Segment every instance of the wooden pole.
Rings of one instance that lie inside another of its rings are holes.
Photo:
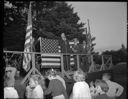
[[[36,68],[35,65],[35,53],[32,53],[32,68],[36,69],[34,68]],[[35,70],[33,70],[33,74],[35,74]]]
[[[62,75],[64,78],[64,63],[63,58],[63,54],[61,54],[61,69]]]
[[[104,70],[104,64],[105,66],[104,61],[104,55],[102,55],[102,64],[100,70],[100,71]]]
[[[93,55],[90,55],[91,59],[91,66],[89,67],[89,71],[87,72],[91,73],[89,72],[94,72],[95,70],[95,68],[93,60]]]
[[[77,69],[80,69],[80,64],[79,59],[79,55],[75,55],[77,56]]]

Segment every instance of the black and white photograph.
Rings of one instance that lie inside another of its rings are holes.
[[[4,0],[4,20],[3,43],[3,63],[4,71],[3,80],[3,95],[4,99],[126,99],[127,97],[127,41],[127,29],[128,25],[127,12],[127,2],[120,1],[120,2],[108,2],[71,1],[21,1],[23,0],[17,1]]]

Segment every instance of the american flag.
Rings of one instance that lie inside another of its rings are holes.
[[[50,54],[44,54],[46,55],[41,54],[41,58],[42,62],[41,64],[43,67],[47,66],[45,67],[52,66],[60,66],[61,64],[60,55],[58,54],[54,54],[56,53],[60,53],[61,52],[58,40],[49,39],[43,38],[41,38],[41,43],[40,41],[41,45],[41,52],[44,53],[52,53]]]
[[[41,47],[41,52],[44,53],[52,53],[50,54],[45,54],[43,55],[42,53],[41,57],[42,63],[41,64],[43,67],[54,66],[56,67],[61,65],[61,63],[60,54],[54,54],[57,53],[61,53],[61,48],[59,44],[58,40],[49,39],[43,38],[40,39]],[[73,65],[74,63],[74,59],[73,54],[70,59],[70,65]]]
[[[26,32],[25,41],[24,48],[24,52],[31,52],[32,38],[32,24],[31,11],[31,1],[30,3],[28,13],[28,18]],[[24,54],[23,63],[23,69],[27,72],[30,68],[31,54],[26,53]]]

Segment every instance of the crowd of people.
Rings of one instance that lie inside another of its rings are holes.
[[[18,71],[13,67],[9,66],[5,68],[4,87],[4,99],[13,98],[22,98],[27,99],[31,98],[35,99],[39,98],[42,99],[116,99],[116,97],[119,97],[123,92],[124,88],[119,84],[110,80],[111,79],[111,75],[108,73],[103,74],[102,78],[100,79],[96,79],[94,83],[94,81],[92,81],[89,83],[88,84],[86,80],[87,76],[87,73],[83,72],[82,70],[78,70],[74,71],[73,77],[74,83],[73,85],[71,94],[67,93],[67,86],[65,79],[60,75],[59,75],[60,73],[54,69],[50,69],[44,74],[46,75],[31,74],[31,75],[28,80],[28,83],[22,85],[21,83],[20,83],[22,79],[20,80],[15,78],[18,76],[17,78],[20,78],[20,72],[16,72]],[[48,83],[46,80],[46,79],[49,81]]]

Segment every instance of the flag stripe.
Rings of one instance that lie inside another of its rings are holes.
[[[27,31],[32,29],[32,24],[29,24],[27,28]]]
[[[44,53],[40,55],[43,57],[60,57],[62,55],[58,54],[46,54]]]
[[[74,65],[74,62],[70,62],[70,65]]]
[[[74,58],[70,58],[70,61],[74,61]]]
[[[28,40],[31,36],[32,30],[29,35],[27,35],[25,39]]]
[[[60,63],[41,63],[42,66],[60,66],[62,64]]]
[[[42,59],[42,63],[45,63],[49,64],[54,63],[52,64],[57,63],[61,64],[60,63],[62,62],[58,61],[53,61],[51,60],[47,61],[43,61]]]
[[[56,61],[54,62],[59,61],[60,61],[60,57],[59,59],[53,58],[42,58],[42,61]]]

